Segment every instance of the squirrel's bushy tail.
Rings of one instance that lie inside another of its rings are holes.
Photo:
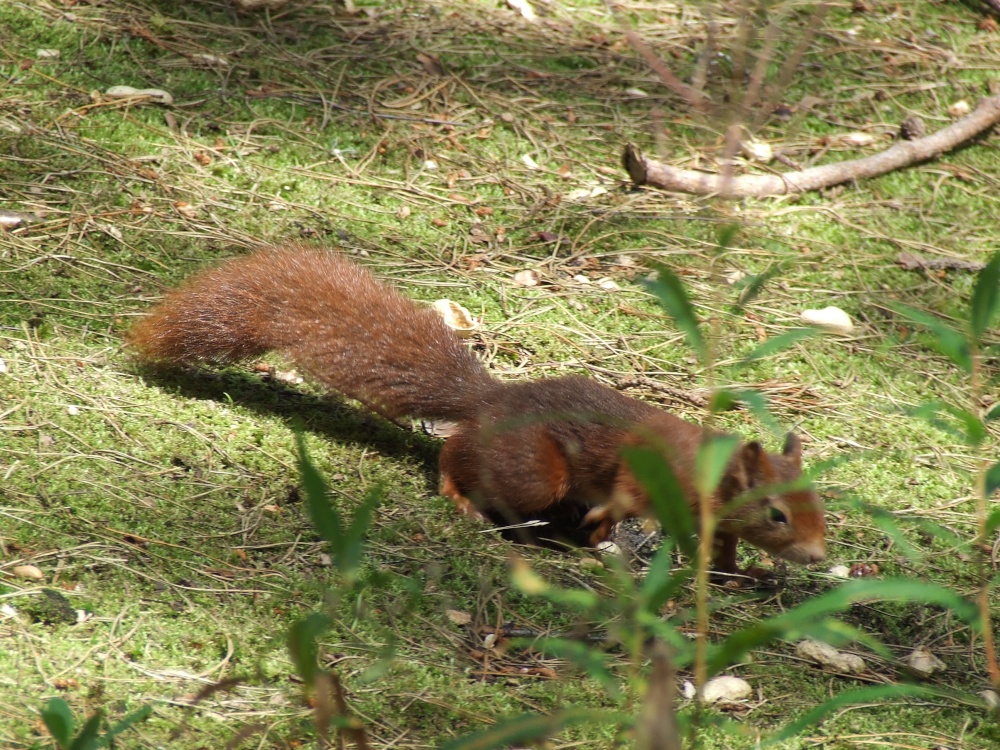
[[[145,360],[171,363],[234,362],[277,349],[328,386],[390,418],[408,416],[458,420],[472,416],[489,391],[501,386],[432,309],[420,306],[374,278],[369,272],[335,253],[294,245],[268,249],[229,262],[196,276],[171,293],[129,332],[127,342]]]

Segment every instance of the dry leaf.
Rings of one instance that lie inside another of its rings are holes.
[[[417,54],[416,59],[429,75],[440,76],[446,74],[438,57],[427,53],[422,52]]]
[[[535,160],[529,155],[525,153],[521,158],[522,163],[530,170],[538,170],[539,166]]]
[[[526,0],[506,0],[509,7],[519,12],[524,19],[532,23],[537,22],[537,16],[531,4]]]
[[[191,204],[185,201],[175,201],[174,206],[175,210],[184,217],[192,219],[197,218],[198,214],[198,209]]]
[[[462,611],[450,609],[446,610],[447,616],[454,624],[462,626],[471,623],[472,619],[471,615]]]
[[[559,175],[565,179],[572,178],[573,174],[572,168],[569,163],[564,163],[556,170]]]
[[[608,192],[607,188],[597,184],[597,186],[581,188],[570,191],[564,196],[566,200],[575,201],[583,200],[599,196]]]
[[[966,116],[971,110],[971,105],[965,100],[959,100],[949,106],[947,111],[949,115],[956,118]]]
[[[530,287],[539,285],[541,280],[540,274],[534,270],[523,270],[514,274],[513,278],[514,282],[521,286]]]
[[[435,227],[442,228],[448,225],[447,220],[439,218],[434,218],[430,221]]]
[[[742,142],[742,149],[747,158],[755,162],[766,163],[770,162],[773,158],[773,150],[769,143],[750,138]]]
[[[446,325],[462,337],[468,337],[479,328],[479,323],[467,309],[457,303],[447,299],[439,299],[433,303],[433,307],[441,316]]]

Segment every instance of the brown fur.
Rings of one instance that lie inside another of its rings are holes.
[[[706,433],[703,429],[587,378],[572,377],[513,383],[497,382],[432,310],[421,307],[335,253],[291,245],[259,251],[197,276],[172,293],[130,332],[127,343],[145,360],[175,363],[204,361],[233,362],[274,349],[282,352],[330,387],[389,417],[414,416],[452,420],[459,424],[440,453],[441,489],[465,513],[485,512],[515,519],[578,506],[593,528],[591,543],[606,539],[615,520],[648,513],[650,501],[621,458],[622,446],[647,443],[663,450],[692,508],[698,507],[692,474],[696,452]],[[821,503],[811,489],[764,497],[741,505],[732,503],[744,491],[793,480],[801,475],[801,446],[791,434],[782,454],[766,454],[757,443],[744,444],[730,462],[712,504],[720,512],[718,568],[736,570],[736,538],[742,538],[778,556],[801,563],[823,559],[825,528]]]

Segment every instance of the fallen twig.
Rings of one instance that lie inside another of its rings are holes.
[[[927,258],[902,251],[897,257],[897,263],[905,270],[959,270],[973,272],[978,272],[984,268],[984,263],[966,261],[948,258]]]
[[[716,194],[727,198],[764,197],[818,190],[849,181],[877,176],[933,158],[952,149],[978,135],[1000,122],[1000,95],[982,99],[974,111],[962,119],[928,136],[912,140],[900,140],[884,151],[864,158],[819,166],[782,174],[763,174],[723,175],[693,170],[675,168],[645,156],[632,143],[626,146],[623,156],[623,165],[635,185],[647,185],[665,190],[705,195]]]

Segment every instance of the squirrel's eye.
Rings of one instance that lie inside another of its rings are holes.
[[[769,507],[769,516],[771,521],[778,524],[787,524],[788,522],[787,518],[784,512],[777,508],[772,506],[773,507]]]

